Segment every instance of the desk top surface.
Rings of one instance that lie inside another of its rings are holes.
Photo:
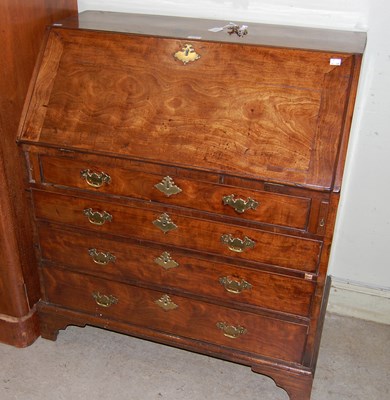
[[[70,18],[53,25],[67,28],[108,31],[112,31],[124,33],[209,41],[237,43],[292,48],[336,52],[363,53],[366,42],[366,33],[337,30],[278,25],[264,24],[236,21],[218,21],[216,20],[140,14],[133,14],[98,11],[85,11],[76,16]],[[240,37],[237,33],[228,34],[228,25],[232,22],[239,27],[246,26],[248,33]],[[216,32],[209,30],[214,28],[223,28]]]

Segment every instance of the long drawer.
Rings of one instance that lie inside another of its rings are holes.
[[[242,351],[248,352],[291,362],[301,362],[308,326],[235,310],[187,298],[141,288],[46,267],[43,272],[46,301],[49,303],[84,312],[106,319],[117,320],[171,334],[211,343]]]
[[[196,175],[193,171],[194,179],[189,179],[179,175],[173,175],[171,169],[159,174],[148,172],[148,164],[144,164],[144,170],[134,170],[116,167],[102,162],[98,164],[84,161],[45,156],[40,156],[41,179],[43,183],[90,190],[98,192],[143,199],[191,208],[275,225],[285,226],[298,229],[305,229],[308,221],[311,203],[310,198],[292,196],[247,189],[198,180]],[[216,179],[214,174],[212,178]]]
[[[152,207],[149,205],[129,202],[127,206],[119,204],[40,191],[33,191],[33,197],[35,208],[35,214],[38,219],[43,219],[89,229],[89,230],[156,242],[235,258],[236,260],[245,259],[297,270],[315,272],[318,264],[322,245],[321,241],[279,234],[261,230],[196,218],[174,211],[167,213],[165,208]]]
[[[151,283],[155,285],[224,301],[229,303],[246,304],[302,316],[308,316],[315,287],[315,283],[301,279],[284,276],[253,269],[238,267],[232,264],[206,260],[189,256],[188,252],[184,252],[177,249],[167,251],[165,247],[157,248],[145,247],[124,242],[110,240],[61,229],[51,228],[42,223],[39,228],[40,244],[43,259],[76,270],[112,279],[146,284]]]

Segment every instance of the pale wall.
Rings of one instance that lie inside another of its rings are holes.
[[[390,245],[390,98],[388,94],[390,89],[390,24],[388,20],[390,13],[390,2],[385,0],[275,0],[271,1],[247,0],[199,0],[195,1],[183,0],[170,1],[164,0],[79,0],[79,10],[93,9],[171,15],[200,17],[233,21],[237,20],[368,31],[368,43],[363,66],[344,181],[341,206],[338,217],[330,266],[330,273],[336,278],[361,285],[390,290],[390,263],[388,253]]]

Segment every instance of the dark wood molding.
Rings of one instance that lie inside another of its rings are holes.
[[[40,335],[38,315],[34,306],[27,315],[19,318],[11,317],[4,315],[0,315],[0,342],[22,348],[31,345],[36,339]]]

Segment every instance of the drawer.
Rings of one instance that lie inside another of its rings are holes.
[[[147,173],[147,164],[145,164],[145,171],[134,170],[115,167],[102,163],[97,164],[83,161],[44,156],[40,156],[41,178],[43,183],[82,189],[87,189],[98,192],[136,198],[196,209],[275,225],[285,226],[298,229],[305,229],[309,216],[311,202],[309,198],[291,196],[241,188],[202,181],[196,181],[196,172],[192,172],[195,179],[188,179],[179,175],[175,176],[170,172],[163,174]]]
[[[147,203],[128,202],[129,206],[119,204],[34,190],[33,195],[36,218],[63,223],[97,232],[107,233],[136,239],[151,241],[174,246],[231,257],[237,260],[245,259],[278,266],[311,272],[316,271],[322,246],[322,241],[281,234],[196,218],[173,211],[155,207]]]
[[[61,229],[50,228],[43,224],[39,227],[40,245],[43,259],[74,269],[91,274],[109,277],[110,279],[140,282],[178,290],[197,295],[209,297],[231,303],[246,304],[307,317],[309,313],[313,294],[315,289],[315,283],[301,279],[284,276],[253,269],[238,267],[232,264],[205,260],[189,256],[188,252],[184,252],[177,249],[172,250],[164,248],[150,248],[129,243],[110,240]]]
[[[301,362],[307,331],[307,326],[214,305],[184,297],[169,295],[165,293],[141,288],[55,269],[49,268],[43,270],[43,282],[47,302],[107,319],[121,321],[178,336],[189,338],[281,360],[299,363]]]

